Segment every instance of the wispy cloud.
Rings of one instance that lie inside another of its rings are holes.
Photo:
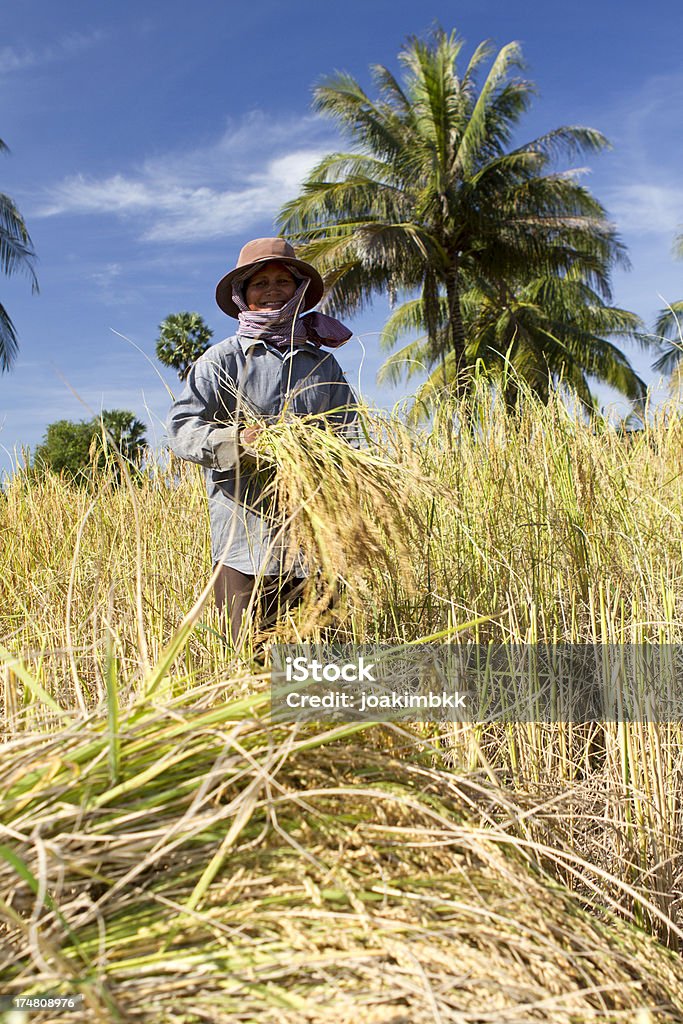
[[[99,30],[95,30],[89,33],[72,33],[63,37],[55,42],[39,48],[35,48],[7,46],[0,48],[0,75],[17,72],[62,60],[66,60],[98,44],[106,38],[107,34]]]
[[[683,190],[679,169],[683,155],[683,143],[680,132],[676,131],[675,113],[683,102],[683,72],[677,71],[640,77],[635,74],[632,90],[620,92],[618,97],[603,113],[604,119],[614,125],[614,155],[609,161],[610,177],[600,191],[600,195],[622,232],[653,239],[659,235],[667,249],[683,224]]]
[[[229,129],[216,143],[190,151],[148,160],[134,173],[119,173],[99,179],[78,175],[66,179],[49,190],[48,200],[33,213],[45,217],[67,214],[115,215],[122,218],[135,218],[141,239],[155,242],[192,242],[235,234],[262,220],[272,218],[282,203],[296,192],[298,186],[329,146],[323,146],[320,124],[314,118],[268,121],[263,114],[255,113]]]
[[[67,180],[52,190],[52,201],[40,211],[44,217],[67,213],[145,215],[149,225],[142,231],[142,239],[152,241],[194,241],[231,234],[272,213],[286,196],[291,195],[299,183],[322,155],[320,151],[302,150],[272,160],[263,169],[248,176],[241,186],[223,190],[207,186],[189,187],[179,180],[154,180],[148,177],[133,179],[119,174],[103,180],[88,179],[80,175]]]
[[[641,81],[635,80],[633,93],[621,96],[618,109],[618,120],[622,127],[621,138],[628,147],[632,158],[649,166],[661,166],[662,162],[679,159],[683,150],[682,142],[677,127],[676,115],[683,101],[683,72],[678,71],[670,73],[650,75]]]
[[[681,230],[683,223],[683,187],[672,185],[665,185],[652,182],[642,182],[617,186],[607,191],[606,203],[620,230],[641,234],[663,234],[672,240],[675,233]]]

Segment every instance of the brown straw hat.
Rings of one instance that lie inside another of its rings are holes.
[[[296,258],[294,247],[283,238],[260,238],[248,241],[240,251],[236,267],[223,277],[219,282],[216,289],[216,300],[219,307],[227,314],[235,318],[239,318],[239,311],[232,298],[232,279],[250,266],[256,268],[259,264],[275,261],[291,265],[302,276],[310,279],[310,284],[306,291],[302,305],[302,311],[311,309],[320,301],[324,292],[323,280],[317,270],[309,264]]]

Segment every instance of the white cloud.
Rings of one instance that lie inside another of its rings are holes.
[[[322,144],[320,124],[315,118],[270,121],[256,111],[231,128],[215,143],[187,152],[147,159],[135,173],[118,173],[98,180],[81,174],[70,177],[50,189],[47,201],[32,215],[47,217],[68,214],[93,214],[135,218],[140,237],[147,242],[192,242],[235,234],[264,219],[272,219],[284,201],[294,195],[301,182],[331,146]]]
[[[6,46],[0,49],[0,75],[24,70],[61,60],[67,59],[98,44],[106,37],[106,33],[97,30],[90,33],[72,33],[53,43],[37,49]]]
[[[189,191],[179,188],[175,189],[162,207],[167,217],[156,220],[144,234],[142,238],[155,241],[191,241],[233,234],[266,217],[271,218],[286,199],[294,194],[297,187],[323,155],[322,151],[304,150],[273,159],[263,170],[250,176],[241,188],[219,191],[208,188],[199,188]]]
[[[99,269],[91,272],[88,277],[92,282],[102,303],[108,305],[121,304],[121,281],[124,269],[121,263],[113,262],[107,262]]]
[[[657,240],[665,252],[669,250],[674,236],[683,227],[683,187],[679,170],[683,154],[681,134],[675,130],[675,114],[683,101],[683,73],[678,71],[641,78],[635,74],[631,90],[620,92],[617,99],[604,110],[602,119],[613,126],[609,132],[614,144],[614,153],[607,163],[607,169],[600,172],[605,183],[598,193],[621,231],[645,239]]]
[[[643,182],[617,186],[607,191],[606,203],[620,230],[641,234],[662,234],[671,240],[683,225],[683,187]]]

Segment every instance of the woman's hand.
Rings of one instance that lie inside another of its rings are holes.
[[[267,465],[272,461],[271,457],[266,453],[257,449],[254,445],[257,440],[262,433],[264,428],[262,424],[254,424],[241,430],[239,437],[240,445],[242,456],[258,464]]]
[[[243,429],[240,434],[240,438],[241,444],[245,447],[250,447],[263,431],[263,426],[258,424],[253,425]]]

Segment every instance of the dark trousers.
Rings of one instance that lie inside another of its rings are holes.
[[[247,610],[256,586],[256,577],[242,572],[226,565],[221,565],[214,587],[215,602],[224,627],[228,627],[230,638],[234,647],[238,648]],[[265,576],[262,581],[263,594],[262,613],[265,618],[277,613],[280,609],[297,604],[302,595],[302,579],[298,577],[281,578],[276,576]],[[260,610],[254,605],[253,614],[258,614]]]

